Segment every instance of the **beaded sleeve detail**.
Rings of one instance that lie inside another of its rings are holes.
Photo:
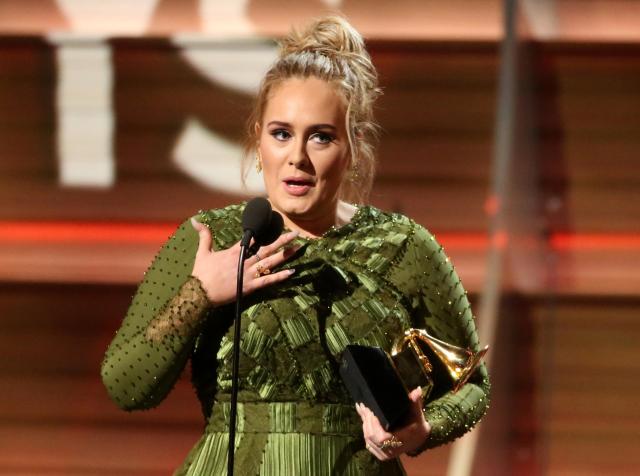
[[[206,296],[198,281],[190,276],[198,243],[197,234],[187,219],[167,241],[153,260],[136,292],[119,329],[106,352],[101,369],[103,382],[111,398],[117,405],[126,410],[147,409],[157,405],[173,387],[191,353],[201,322],[205,321],[207,310]]]
[[[152,320],[146,330],[145,336],[148,341],[158,343],[162,341],[165,337],[174,335],[185,336],[192,334],[194,330],[199,324],[204,312],[210,304],[200,281],[197,277],[190,276],[187,280],[180,288],[179,292],[166,304],[157,317]]]
[[[453,266],[434,236],[420,226],[416,226],[413,236],[414,242],[414,258],[419,269],[419,287],[416,293],[414,303],[417,320],[417,327],[426,327],[431,334],[445,341],[477,351],[479,346],[474,317],[465,291]],[[425,405],[424,414],[431,427],[431,434],[425,443],[410,455],[415,456],[425,450],[454,440],[473,428],[489,407],[490,382],[485,365],[481,364],[466,384],[457,392],[448,391],[439,395],[434,391],[436,397]]]

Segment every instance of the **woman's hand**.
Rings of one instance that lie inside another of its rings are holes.
[[[226,304],[234,301],[236,297],[237,268],[240,251],[240,242],[225,250],[215,251],[211,250],[212,238],[211,233],[208,227],[192,218],[191,223],[199,235],[199,244],[194,263],[192,275],[200,280],[210,302],[215,306]],[[294,273],[292,269],[270,273],[271,269],[283,263],[297,251],[296,247],[281,248],[293,240],[298,235],[297,231],[281,235],[272,245],[260,247],[258,253],[244,261],[243,293],[248,294],[260,288],[282,281]]]
[[[431,428],[423,415],[421,390],[418,386],[409,395],[411,402],[409,421],[405,426],[391,433],[387,432],[381,425],[377,417],[365,405],[360,403],[356,404],[356,409],[362,420],[364,437],[367,449],[382,462],[398,457],[402,453],[410,452],[422,445],[429,436]]]

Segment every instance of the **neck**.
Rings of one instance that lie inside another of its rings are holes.
[[[341,226],[350,222],[357,209],[356,207],[345,202],[339,201],[334,208],[334,212],[330,214],[326,214],[319,218],[314,218],[308,219],[304,217],[290,216],[282,213],[285,226],[293,231],[298,231],[300,235],[309,238],[319,238],[333,226]]]
[[[293,231],[298,231],[301,236],[309,238],[318,238],[333,226],[336,225],[335,215],[324,217],[320,220],[314,219],[309,220],[299,217],[293,216],[291,217],[283,214],[284,223],[286,227]]]

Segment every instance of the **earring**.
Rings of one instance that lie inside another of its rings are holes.
[[[257,151],[256,154],[256,161],[255,165],[256,171],[258,174],[261,173],[262,169],[262,162],[261,157],[259,151]]]
[[[359,178],[360,178],[359,171],[357,165],[355,165],[347,171],[347,178],[346,176],[347,181],[354,183],[354,182],[358,182]]]

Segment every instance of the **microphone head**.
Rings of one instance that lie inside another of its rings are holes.
[[[248,231],[259,246],[264,246],[269,244],[276,240],[282,232],[283,226],[283,220],[280,214],[272,211],[271,205],[265,198],[257,197],[248,202],[242,214],[242,226],[245,236]]]
[[[254,235],[260,231],[267,228],[271,220],[271,205],[265,198],[257,197],[248,202],[242,214],[242,225],[243,231],[250,231]]]
[[[256,242],[260,246],[264,246],[273,243],[282,233],[284,226],[283,219],[281,215],[275,211],[271,211],[271,219],[269,225],[266,229],[260,231],[254,238]]]

